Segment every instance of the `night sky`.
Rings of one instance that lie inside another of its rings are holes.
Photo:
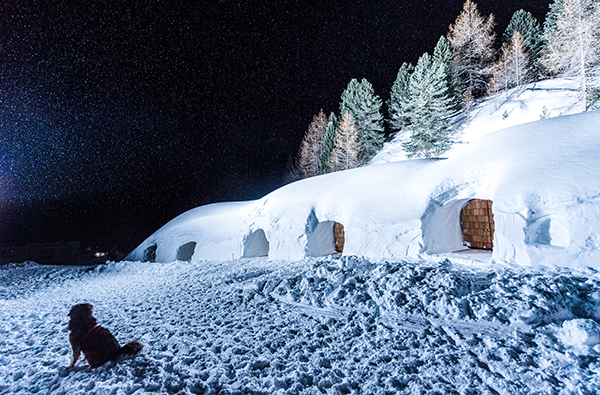
[[[299,0],[260,1],[99,1],[5,0],[0,7],[0,243],[80,240],[85,245],[128,252],[171,218],[196,206],[223,201],[256,199],[284,184],[285,172],[312,117],[321,109],[338,112],[340,95],[352,78],[366,78],[385,102],[402,62],[415,62],[423,52],[431,52],[440,36],[445,34],[461,11],[464,0],[449,0],[425,2],[357,0],[308,2]],[[476,0],[481,14],[495,14],[498,40],[515,11],[524,8],[543,22],[550,0]]]

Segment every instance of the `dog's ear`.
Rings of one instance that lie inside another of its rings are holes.
[[[68,316],[72,316],[74,313],[77,307],[77,305],[75,305],[71,307],[69,311]]]

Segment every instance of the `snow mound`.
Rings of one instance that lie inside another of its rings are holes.
[[[573,348],[583,354],[589,354],[590,352],[589,348],[593,348],[595,355],[600,351],[600,325],[595,321],[588,319],[575,319],[564,322],[558,334],[558,338],[564,345],[573,347]]]
[[[494,225],[492,261],[521,265],[552,265],[600,268],[600,142],[600,111],[547,119],[516,126],[488,134],[469,144],[459,147],[446,159],[402,161],[365,167],[302,180],[285,186],[256,201],[208,205],[186,212],[165,225],[134,250],[126,259],[163,262],[184,258],[192,261],[264,256],[274,259],[296,260],[336,252],[336,240],[331,235],[334,223],[344,226],[343,254],[371,259],[402,259],[454,252],[466,248],[460,218],[462,209],[473,199],[491,200]],[[182,247],[187,254],[179,255]]]
[[[254,258],[241,260],[157,263],[124,262],[89,268],[44,266],[33,264],[0,266],[0,393],[81,393],[282,394],[481,393],[517,394],[540,393],[594,393],[600,385],[597,346],[600,315],[600,276],[595,271],[538,271],[488,267],[479,269],[454,264],[449,261],[375,262],[354,257],[333,256],[292,262]],[[67,327],[69,306],[83,302],[92,303],[99,323],[109,329],[122,344],[135,339],[146,345],[138,356],[92,369],[80,360],[78,369],[67,370],[71,358]]]

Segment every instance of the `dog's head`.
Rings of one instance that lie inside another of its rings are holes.
[[[78,329],[85,328],[91,324],[95,324],[95,320],[92,315],[92,310],[93,306],[88,303],[75,304],[77,305],[72,306],[68,314],[70,316],[70,320],[68,328],[70,330],[74,330]]]

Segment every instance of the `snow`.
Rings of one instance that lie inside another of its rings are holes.
[[[600,386],[599,363],[600,275],[594,270],[546,269],[513,269],[502,265],[470,266],[443,261],[371,261],[340,255],[294,261],[257,258],[231,260],[157,263],[123,262],[91,267],[44,266],[31,263],[0,266],[0,393],[82,393],[277,394],[486,393],[509,394],[550,393],[595,393]],[[138,356],[92,369],[82,360],[74,371],[67,370],[70,360],[67,326],[69,306],[82,302],[93,303],[95,317],[123,343],[137,339],[146,346]]]
[[[341,223],[346,231],[343,255],[375,259],[403,259],[452,253],[465,248],[459,219],[461,210],[472,199],[491,199],[495,223],[494,248],[488,261],[530,266],[600,267],[600,155],[600,112],[596,111],[525,123],[488,133],[467,144],[457,146],[442,159],[392,161],[306,179],[285,186],[255,201],[215,204],[191,210],[174,219],[152,235],[129,255],[128,259],[168,262],[177,258],[179,248],[189,242],[197,243],[190,260],[212,260],[267,256],[271,259],[297,260],[312,256],[322,256],[335,252],[332,230],[335,222]],[[544,96],[550,89],[524,91],[519,98],[534,94]],[[492,126],[499,124],[486,116],[478,116],[471,124],[478,124],[488,119]],[[526,100],[537,112],[538,102],[533,95]],[[148,250],[156,248],[156,259],[147,259]],[[514,106],[518,99],[511,99],[505,106]],[[475,128],[464,133],[473,137]],[[514,117],[524,120],[524,113]],[[484,106],[477,111],[486,111]]]

